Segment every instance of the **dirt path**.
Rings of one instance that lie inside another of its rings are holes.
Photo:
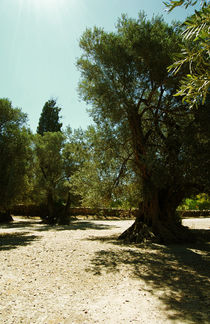
[[[209,275],[210,270],[208,257],[209,245],[205,243],[188,246],[165,246],[154,244],[147,246],[140,246],[124,245],[114,239],[133,222],[131,221],[76,221],[70,226],[57,227],[51,228],[38,222],[16,218],[14,224],[0,227],[0,324],[27,323],[47,324],[70,323],[107,323],[120,324],[135,323],[150,324],[172,323],[176,324],[185,323],[210,323],[210,316],[208,312],[210,308],[209,297],[210,286]],[[194,228],[210,228],[210,219],[184,220],[185,225],[190,225]]]

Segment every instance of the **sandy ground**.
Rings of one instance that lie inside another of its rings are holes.
[[[210,218],[185,220],[184,224],[190,226],[195,230],[202,231],[206,238],[206,242],[189,245],[174,245],[166,246],[154,244],[136,246],[123,244],[116,240],[117,235],[131,225],[132,221],[98,221],[84,220],[74,221],[71,226],[63,226],[49,227],[42,224],[38,221],[15,218],[15,222],[10,225],[5,225],[0,228],[0,324],[25,323],[52,324],[65,323],[114,323],[139,323],[150,324],[210,323],[210,309],[209,294],[210,290],[209,271],[209,247],[208,241],[210,226]]]

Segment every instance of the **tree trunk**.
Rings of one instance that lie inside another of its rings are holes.
[[[8,210],[4,212],[0,212],[0,223],[8,223],[14,220],[12,219],[14,218],[12,218],[10,210]]]
[[[148,162],[152,158],[147,156],[148,134],[144,135],[142,123],[142,117],[139,113],[138,107],[130,107],[128,114],[128,120],[131,132],[132,141],[134,156],[135,168],[136,176],[142,179],[143,197],[143,202],[139,207],[139,211],[134,224],[118,237],[127,241],[139,243],[144,242],[148,240],[160,243],[176,243],[194,239],[190,231],[179,222],[176,213],[176,209],[184,196],[177,184],[175,183],[176,179],[169,178],[168,182],[171,182],[164,189],[160,179],[160,189],[153,183],[152,179],[154,175],[153,173],[155,166],[152,167]],[[173,169],[171,173],[173,176]]]
[[[49,191],[47,197],[47,202],[48,214],[47,223],[52,224],[54,224],[56,220],[55,219],[54,206],[54,202],[53,195],[51,191]]]
[[[143,203],[141,203],[139,207],[139,211],[135,221],[131,227],[121,234],[119,238],[129,242],[139,243],[143,242],[150,241],[158,243],[176,243],[190,241],[191,243],[194,239],[193,235],[189,229],[181,225],[181,222],[176,214],[176,208],[178,205],[175,201],[175,197],[172,197],[164,191],[164,196],[163,191],[156,191],[149,195],[145,196]]]
[[[71,203],[70,198],[70,192],[68,192],[66,204],[64,209],[61,213],[59,217],[58,222],[61,225],[69,225],[69,217],[70,219],[69,215],[70,201]]]

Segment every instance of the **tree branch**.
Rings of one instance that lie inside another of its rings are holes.
[[[113,188],[118,186],[119,184],[120,179],[124,172],[126,165],[130,158],[133,154],[133,152],[129,154],[127,158],[125,158],[122,164],[117,177],[114,182],[113,187]]]

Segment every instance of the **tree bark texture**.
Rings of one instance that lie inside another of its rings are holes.
[[[178,243],[187,241],[192,242],[195,238],[188,228],[182,226],[180,221],[176,213],[176,208],[177,204],[171,200],[169,200],[169,196],[165,193],[165,197],[161,196],[164,194],[162,192],[157,190],[157,191],[149,194],[139,206],[139,211],[135,221],[131,227],[121,234],[119,238],[129,242],[139,243],[149,241],[166,244],[169,243]]]

